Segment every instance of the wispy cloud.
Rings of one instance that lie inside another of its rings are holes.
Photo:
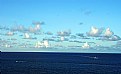
[[[109,38],[110,41],[116,41],[121,40],[121,38],[119,36],[115,35]]]
[[[27,29],[22,25],[15,25],[11,28],[12,29],[10,30],[15,32],[16,31],[21,32],[25,32]]]
[[[84,14],[86,15],[90,15],[92,12],[88,10],[89,11],[85,11]]]
[[[114,35],[110,37],[102,37],[101,40],[114,41],[116,41],[121,40],[121,38],[119,36],[115,35]]]
[[[49,31],[44,34],[50,35],[53,35],[53,33]]]
[[[70,30],[66,31],[63,31],[57,32],[57,35],[60,36],[70,36],[71,32]]]
[[[79,25],[83,25],[85,23],[81,22],[80,21]]]
[[[121,41],[118,41],[116,44],[116,46],[121,47]]]
[[[82,33],[77,33],[76,35],[80,37],[84,37],[84,34]]]
[[[13,36],[14,34],[14,32],[10,31],[5,34],[8,36]]]
[[[32,24],[35,25],[44,25],[46,23],[43,21],[33,21]]]
[[[77,38],[76,35],[72,35],[71,34],[70,39],[76,39]]]

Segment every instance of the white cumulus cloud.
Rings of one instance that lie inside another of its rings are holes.
[[[109,29],[111,28],[107,28],[104,34],[104,36],[109,37],[111,37],[114,33]]]
[[[97,37],[101,35],[103,30],[102,28],[97,28],[92,26],[90,31],[88,32],[87,33],[88,36]]]
[[[39,41],[36,43],[35,48],[39,48],[43,47],[47,48],[51,46],[50,45],[48,40],[45,40],[41,42]]]
[[[31,36],[27,33],[24,33],[24,37],[25,39],[29,39],[30,37]]]
[[[81,47],[85,49],[90,48],[90,46],[87,42],[85,43],[83,43],[85,44]]]

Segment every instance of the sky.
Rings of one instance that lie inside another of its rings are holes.
[[[0,0],[0,50],[4,52],[76,52],[97,53],[121,53],[121,34],[120,30],[121,24],[121,14],[120,16],[121,10],[120,6],[121,8],[120,0]]]

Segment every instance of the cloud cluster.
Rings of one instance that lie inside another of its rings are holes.
[[[24,32],[25,34],[25,32],[36,33],[40,31],[41,29],[41,27],[42,23],[40,22],[36,22],[32,24],[34,24],[34,28],[33,26],[31,26],[28,28],[27,28],[22,25],[15,26],[11,28],[11,32],[12,31]]]
[[[121,38],[119,36],[115,35],[114,35],[108,39],[111,41],[116,41],[121,40]]]
[[[104,31],[104,29],[102,28],[91,27],[91,30],[89,32],[87,32],[87,36],[91,36],[91,37],[101,37],[98,40],[106,40],[106,41],[118,41],[118,40],[121,40],[121,38],[118,35],[114,35],[114,32],[110,30],[110,28],[108,28]],[[103,33],[104,32],[104,33]]]
[[[116,41],[121,40],[121,39],[118,35],[114,35],[114,32],[109,29],[111,28],[107,28],[104,33],[103,39],[105,40],[112,41]]]
[[[25,26],[21,25],[15,26],[12,28],[11,29],[6,27],[0,27],[1,31],[1,33],[3,29],[4,30],[6,31],[2,34],[2,33],[0,35],[2,36],[3,36],[0,40],[0,46],[8,48],[17,46],[22,47],[34,47],[34,44],[27,44],[30,43],[34,43],[34,40],[30,40],[33,39],[37,39],[38,37],[38,40],[43,39],[41,42],[39,41],[35,44],[35,48],[39,48],[42,47],[46,48],[50,47],[49,41],[50,42],[54,42],[51,44],[57,45],[53,43],[59,42],[56,44],[60,44],[59,47],[64,47],[64,43],[62,42],[71,42],[69,46],[74,47],[85,48],[83,49],[92,48],[89,46],[93,45],[91,46],[95,45],[94,46],[96,45],[98,41],[90,42],[86,39],[96,39],[110,41],[117,41],[117,44],[115,44],[119,47],[121,47],[121,40],[120,42],[121,38],[117,35],[115,35],[113,31],[112,32],[110,28],[105,29],[105,30],[102,28],[91,27],[90,31],[86,33],[88,35],[86,35],[83,33],[79,33],[79,32],[75,34],[72,35],[70,30],[65,31],[61,31],[57,32],[57,35],[53,35],[53,33],[51,31],[41,32],[41,24],[43,23],[39,22],[34,22],[33,24],[35,25],[26,28]],[[22,39],[26,39],[28,40],[23,40],[24,44],[19,43],[18,41],[19,40],[14,37],[6,37],[5,40],[4,37],[5,35],[8,36],[12,36],[16,34],[17,33],[21,39],[22,36]],[[43,37],[45,38],[37,36],[36,35],[40,34],[38,35],[43,34],[45,34],[41,36],[45,36]],[[32,37],[35,35],[37,37]],[[72,44],[77,44],[76,46]],[[96,46],[99,48],[100,48],[102,47]],[[80,23],[80,25],[82,24],[84,23]],[[82,46],[80,45],[83,44]],[[105,48],[107,48],[106,46]],[[49,35],[51,36],[48,36]],[[87,41],[89,42],[86,42]],[[104,50],[104,47],[103,48]]]
[[[40,31],[41,27],[40,29],[40,25],[36,25],[35,27],[30,27],[28,30],[28,32],[32,33],[36,33]]]
[[[121,40],[121,38],[117,35],[113,35],[110,37],[105,37],[105,36],[98,39],[98,40],[102,40],[111,41],[117,41]]]
[[[92,26],[90,31],[88,33],[87,31],[87,36],[98,37],[100,37],[103,31],[103,28],[97,28]]]
[[[17,25],[19,26],[15,26],[11,28],[11,31],[16,31],[23,32],[27,30],[23,25]]]

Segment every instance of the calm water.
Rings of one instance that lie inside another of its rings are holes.
[[[1,73],[4,74],[121,74],[121,54],[115,54],[93,53],[53,53],[35,52],[1,52]]]

